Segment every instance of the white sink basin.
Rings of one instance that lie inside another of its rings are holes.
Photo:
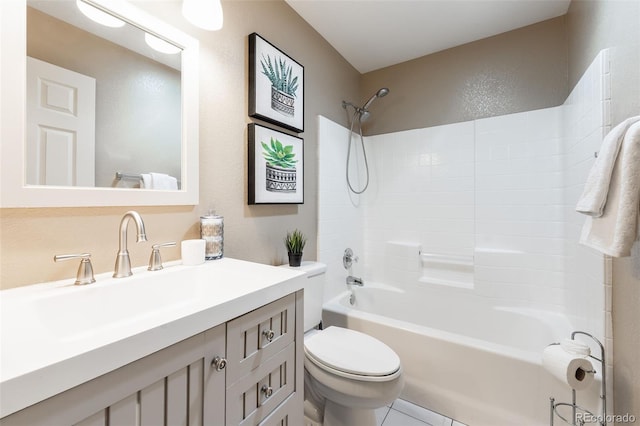
[[[194,273],[188,270],[166,270],[159,273],[138,274],[127,278],[107,278],[95,284],[79,287],[78,286],[59,288],[57,292],[49,292],[35,299],[34,307],[38,318],[44,326],[63,341],[82,339],[97,334],[124,327],[130,327],[152,319],[165,317],[173,311],[177,311],[197,301],[197,288],[200,282],[188,276]]]

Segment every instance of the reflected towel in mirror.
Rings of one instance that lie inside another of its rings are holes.
[[[145,173],[141,174],[141,188],[150,189],[154,189],[177,190],[178,188],[177,180],[175,177],[162,173],[155,173]]]

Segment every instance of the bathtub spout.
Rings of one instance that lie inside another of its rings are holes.
[[[360,278],[352,276],[348,276],[346,279],[347,286],[348,285],[352,285],[363,286],[364,284],[363,280]]]

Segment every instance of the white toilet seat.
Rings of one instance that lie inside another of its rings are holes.
[[[397,354],[384,343],[368,335],[357,331],[344,328],[331,326],[305,339],[304,344],[306,359],[323,370],[337,376],[359,381],[380,382],[393,380],[401,374],[400,360]]]

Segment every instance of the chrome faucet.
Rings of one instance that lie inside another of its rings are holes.
[[[363,280],[360,278],[349,275],[346,279],[346,284],[349,285],[363,286],[364,284]]]
[[[117,254],[113,277],[116,278],[122,278],[132,275],[129,254],[127,247],[127,229],[130,218],[134,220],[137,228],[137,242],[147,241],[144,223],[139,213],[135,211],[128,211],[123,216],[120,223],[119,234],[119,250]]]

